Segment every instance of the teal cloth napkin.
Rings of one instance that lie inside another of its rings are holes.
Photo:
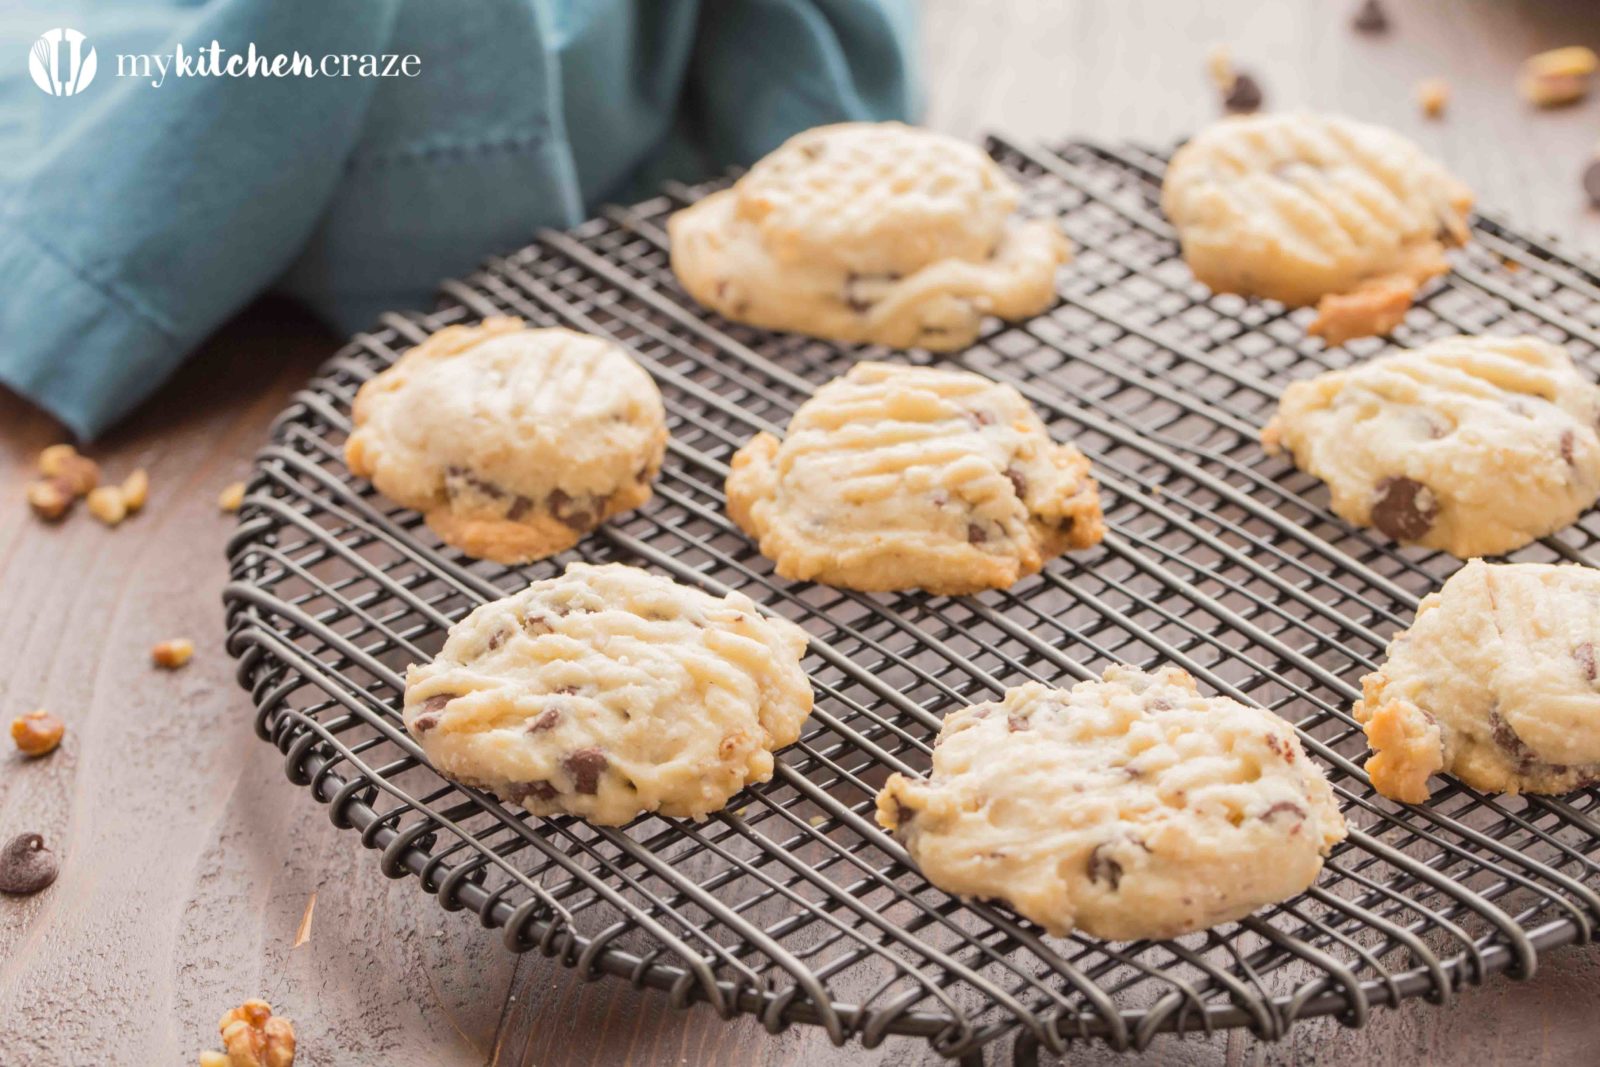
[[[847,119],[909,118],[916,110],[912,0],[255,0],[112,4],[102,2],[10,5],[0,22],[0,152],[0,380],[90,439],[146,397],[206,335],[254,296],[273,289],[294,295],[343,333],[365,328],[381,310],[425,306],[438,281],[526,242],[539,226],[573,226],[601,201],[641,197],[666,176],[694,179],[764,154],[800,128]],[[167,76],[163,82],[118,74],[118,57],[208,48],[213,39],[230,53],[416,54],[421,66],[416,78]],[[97,76],[76,96],[47,96],[28,75],[34,39],[60,25],[79,30],[97,53]]]

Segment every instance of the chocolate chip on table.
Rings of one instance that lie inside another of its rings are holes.
[[[1375,34],[1385,32],[1391,27],[1386,12],[1378,0],[1364,0],[1357,9],[1352,19],[1352,26],[1357,32]]]
[[[1585,168],[1582,175],[1582,182],[1584,190],[1592,206],[1600,209],[1600,159],[1594,159]]]
[[[603,750],[597,747],[591,747],[573,751],[563,759],[563,768],[573,777],[575,791],[580,794],[593,795],[597,792],[599,776],[608,766],[608,760]]]
[[[1380,481],[1376,487],[1371,516],[1373,525],[1383,533],[1398,541],[1413,542],[1423,538],[1431,528],[1438,513],[1437,502],[1431,490],[1421,483],[1406,477],[1389,477]]]
[[[1110,846],[1108,842],[1095,847],[1088,859],[1088,876],[1092,882],[1108,884],[1112,891],[1118,891],[1124,871],[1122,865],[1116,860],[1105,853]]]
[[[28,757],[44,756],[56,749],[64,734],[65,724],[42,709],[14,718],[10,727],[11,736],[19,752]]]
[[[1249,74],[1239,71],[1235,76],[1231,87],[1225,95],[1223,105],[1226,111],[1235,114],[1245,114],[1259,111],[1264,101],[1264,94],[1258,82]]]
[[[45,847],[42,836],[36,833],[23,833],[12,838],[0,851],[0,892],[15,894],[30,894],[38,892],[49,886],[58,877],[59,867],[55,854]]]

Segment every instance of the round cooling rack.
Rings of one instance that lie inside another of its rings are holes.
[[[1163,158],[1146,150],[1071,143],[1046,151],[991,140],[991,152],[1024,189],[1028,211],[1057,216],[1077,248],[1051,311],[1016,326],[997,325],[952,363],[1017,386],[1061,439],[1087,453],[1102,487],[1109,531],[1101,547],[1054,561],[1011,589],[962,598],[863,594],[782,580],[726,517],[721,489],[731,453],[760,429],[781,433],[798,403],[861,357],[927,361],[933,357],[764,333],[705,314],[675,285],[666,261],[665,217],[712,187],[682,188],[537,242],[443,288],[443,307],[430,317],[388,316],[334,356],[280,417],[256,467],[230,550],[229,645],[258,710],[257,730],[285,753],[287,774],[379,854],[386,874],[411,874],[448,909],[471,908],[517,952],[535,948],[583,970],[665,989],[676,1007],[707,1000],[724,1016],[751,1012],[775,1031],[796,1022],[822,1026],[835,1042],[919,1034],[945,1055],[975,1064],[1002,1042],[1019,1063],[1085,1038],[1141,1049],[1159,1032],[1244,1027],[1273,1040],[1302,1018],[1331,1014],[1360,1027],[1374,1008],[1419,995],[1441,1002],[1498,972],[1526,978],[1542,949],[1587,940],[1600,913],[1600,791],[1555,798],[1491,796],[1449,782],[1423,807],[1400,806],[1374,794],[1359,766],[1366,744],[1347,711],[1390,637],[1458,564],[1448,556],[1395,547],[1333,517],[1320,482],[1261,452],[1256,436],[1287,381],[1370,356],[1386,344],[1373,338],[1328,351],[1303,330],[1311,313],[1211,294],[1192,280],[1155,205]],[[1292,721],[1333,784],[1352,831],[1307,893],[1244,920],[1172,941],[1112,943],[1081,936],[1051,939],[1001,906],[955,899],[929,885],[873,819],[873,795],[890,770],[924,773],[942,715],[1032,678],[1067,685],[1117,662],[1182,665],[1207,689],[1265,707]],[[801,741],[781,754],[774,777],[704,823],[645,818],[621,830],[528,815],[433,773],[400,724],[403,669],[436,653],[452,621],[577,559],[629,562],[716,593],[735,588],[808,630],[817,708]],[[507,313],[616,338],[652,373],[666,398],[672,439],[654,499],[557,559],[514,570],[463,558],[345,469],[341,451],[357,387],[439,326]],[[1600,365],[1600,275],[1498,222],[1481,218],[1452,275],[1431,284],[1394,339],[1405,345],[1452,333],[1533,332],[1562,343],[1593,375]],[[1596,563],[1599,514],[1516,555],[1516,559]]]

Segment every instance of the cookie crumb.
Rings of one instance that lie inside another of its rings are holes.
[[[238,511],[242,504],[245,491],[245,482],[239,481],[230,484],[222,490],[218,497],[218,506],[223,512],[233,513]]]
[[[1559,107],[1579,101],[1588,94],[1593,76],[1600,62],[1594,51],[1584,46],[1572,46],[1539,53],[1526,60],[1523,66],[1520,88],[1525,99],[1541,108]]]
[[[120,488],[115,486],[101,486],[89,491],[86,502],[90,514],[107,526],[114,527],[122,522],[128,516],[128,509]]]
[[[35,515],[48,522],[55,522],[62,518],[75,502],[76,496],[69,485],[59,478],[46,478],[30,483],[26,492],[27,500]]]
[[[59,444],[46,447],[38,456],[38,470],[46,479],[57,479],[76,496],[84,496],[99,484],[99,468],[97,463],[83,456],[70,444]]]
[[[129,514],[140,511],[148,500],[149,480],[146,470],[136,469],[124,479],[120,487],[125,506]]]
[[[11,736],[19,752],[28,757],[39,757],[54,751],[58,746],[64,734],[65,724],[44,710],[40,709],[15,718],[10,725]]]
[[[292,1023],[289,1019],[272,1014],[271,1006],[263,1000],[253,998],[223,1015],[219,1023],[224,1052],[208,1051],[200,1053],[200,1067],[292,1067],[296,1052],[296,1041]]]
[[[1351,25],[1358,32],[1368,34],[1378,34],[1386,32],[1391,26],[1386,12],[1379,0],[1364,0],[1357,9],[1352,19]]]
[[[1417,89],[1418,101],[1424,115],[1430,118],[1440,117],[1446,109],[1449,101],[1450,89],[1448,82],[1442,78],[1428,78],[1419,83]]]
[[[195,648],[193,641],[186,638],[180,638],[160,642],[151,648],[151,657],[154,664],[165,669],[174,670],[185,666],[192,658]]]

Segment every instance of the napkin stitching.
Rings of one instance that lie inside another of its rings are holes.
[[[178,342],[176,332],[171,326],[161,321],[154,313],[131,296],[122,292],[113,283],[102,281],[91,274],[75,260],[19,225],[13,219],[11,228],[14,233],[32,245],[70,273],[83,284],[142,321],[172,343]]]
[[[528,131],[464,140],[438,140],[431,142],[420,142],[366,154],[357,152],[349,162],[349,169],[428,163],[445,157],[462,158],[469,156],[520,152],[541,147],[549,142],[551,134],[550,127],[546,124]]]

